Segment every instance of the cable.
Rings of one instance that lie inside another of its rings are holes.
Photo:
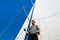
[[[35,5],[34,4],[36,3],[32,4],[33,6],[32,15],[31,13],[30,21],[29,19],[26,11],[23,6],[23,10],[24,10],[26,17],[27,15],[27,17],[29,21],[29,22],[28,26],[27,31],[29,30],[32,18]],[[28,37],[26,33],[24,40],[27,40]],[[31,2],[32,2],[32,1],[31,0]]]
[[[7,29],[10,25],[15,19],[18,15],[20,13],[18,12],[14,18],[13,16],[13,18],[4,30],[0,33],[0,38],[3,34]]]
[[[26,16],[27,16],[29,22],[29,18],[25,9],[23,5],[22,9],[24,10]]]
[[[43,20],[48,19],[58,14],[60,14],[60,12],[58,12],[48,17],[36,19],[34,20]]]
[[[29,22],[29,18],[25,9],[23,5],[22,9],[24,10],[26,16],[27,16]],[[31,2],[34,8],[35,3],[34,5],[32,1],[32,0],[31,1]]]

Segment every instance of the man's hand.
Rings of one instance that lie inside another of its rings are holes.
[[[40,35],[40,30],[37,30],[37,34]]]
[[[26,30],[24,27],[24,31],[28,34],[29,34]]]
[[[26,31],[25,27],[24,30],[25,31]]]

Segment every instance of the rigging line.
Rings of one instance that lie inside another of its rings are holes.
[[[33,10],[32,10],[31,18],[30,18],[29,24],[31,24],[31,21],[33,16],[34,8],[35,8],[35,5],[33,5]],[[28,27],[30,27],[30,25]],[[35,3],[34,3],[35,4]]]
[[[40,30],[40,40],[42,40],[41,29]],[[39,23],[39,27],[40,25],[40,21],[38,21]],[[33,5],[32,0],[31,1],[31,2]],[[38,17],[39,19],[39,15],[38,13]]]
[[[29,22],[29,18],[25,9],[23,5],[22,9],[24,10],[26,16],[27,16]],[[31,1],[31,2],[33,6],[33,11],[34,9],[34,5],[32,1],[32,0]]]
[[[11,23],[12,25],[12,23],[18,15],[20,13],[18,12],[15,16],[14,18],[13,16],[13,18],[3,31],[0,33],[0,38],[7,29],[10,25]]]
[[[31,5],[33,5],[33,8],[32,13],[30,19],[30,21],[29,19],[26,11],[23,6],[23,10],[24,10],[26,17],[27,15],[27,17],[29,21],[29,22],[27,30],[27,32],[30,26],[33,14],[34,8],[34,4]],[[24,40],[27,40],[28,37],[26,33]],[[31,2],[32,4],[32,0]]]
[[[27,16],[29,22],[29,18],[25,9],[23,5],[22,9],[24,10],[26,16]],[[32,0],[31,1],[32,5],[34,6],[33,2],[32,1]]]
[[[36,19],[34,20],[43,20],[48,19],[58,14],[60,14],[60,12],[58,12],[48,17]]]
[[[23,5],[22,9],[24,10],[26,16],[27,16],[29,22],[29,18],[25,9]]]
[[[34,5],[33,7],[32,14],[31,15],[28,26],[27,31],[29,30],[32,18],[34,9]],[[26,33],[24,40],[27,40],[28,38],[27,34]]]
[[[30,0],[32,5],[34,5],[33,1],[31,0]]]
[[[33,13],[32,12],[30,19],[27,30],[27,32],[30,26],[32,17]],[[27,36],[26,34],[24,40],[27,40]]]
[[[30,19],[28,26],[27,31],[29,30],[32,18],[34,9],[33,7],[32,13]],[[24,40],[27,40],[28,36],[26,35]]]

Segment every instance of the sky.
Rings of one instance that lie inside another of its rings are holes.
[[[22,26],[27,17],[26,16],[24,13],[24,10],[22,9],[23,5],[24,7],[27,12],[28,15],[31,9],[32,5],[30,0],[0,0],[0,40],[14,40],[16,37]],[[34,3],[34,0],[33,1]]]

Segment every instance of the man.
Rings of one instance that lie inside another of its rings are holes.
[[[32,24],[31,27],[30,27],[28,32],[29,34],[28,40],[38,40],[38,34],[40,34],[40,30],[38,26],[36,25],[35,24],[35,20],[32,20]]]

